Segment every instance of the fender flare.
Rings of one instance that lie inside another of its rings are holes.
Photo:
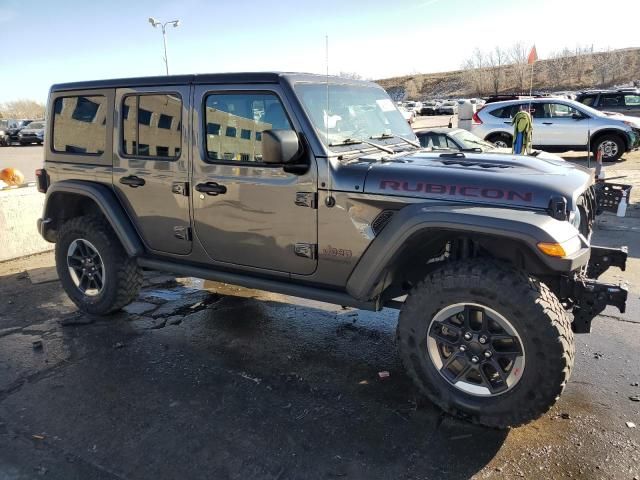
[[[132,257],[140,256],[144,251],[144,247],[131,221],[113,192],[108,186],[99,183],[75,180],[65,180],[52,184],[47,191],[44,204],[43,218],[38,221],[38,228],[41,235],[48,241],[50,237],[49,233],[52,214],[49,201],[54,195],[62,193],[69,193],[89,198],[95,202],[113,229],[128,255]]]
[[[454,233],[472,233],[493,236],[519,242],[531,251],[549,270],[564,273],[573,271],[588,263],[590,253],[590,247],[587,241],[581,236],[581,249],[569,257],[558,258],[545,255],[537,247],[537,243],[542,242],[561,243],[580,234],[569,222],[557,220],[543,212],[462,205],[451,205],[441,206],[417,204],[405,207],[398,212],[373,241],[362,256],[348,279],[346,288],[348,293],[358,300],[370,300],[380,295],[386,286],[385,281],[386,274],[403,247],[414,235],[431,231],[450,231]]]

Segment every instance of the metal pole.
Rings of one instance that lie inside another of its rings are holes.
[[[166,28],[166,24],[165,22],[162,26],[163,41],[164,51],[164,57],[166,73],[167,77],[169,75],[168,62],[167,52],[166,35],[165,26]]]

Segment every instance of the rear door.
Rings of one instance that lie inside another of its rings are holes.
[[[625,114],[625,99],[623,94],[619,93],[611,93],[609,94],[601,94],[600,101],[598,109],[602,111],[606,111],[618,113]]]
[[[213,260],[235,266],[297,274],[312,274],[317,266],[317,168],[311,152],[306,152],[309,169],[303,173],[287,173],[282,166],[262,163],[262,132],[272,129],[293,129],[302,137],[302,132],[279,85],[252,86],[236,85],[197,85],[194,92],[194,101],[201,117],[194,122],[196,144],[193,149],[193,183],[192,187],[195,235]]]
[[[183,255],[191,252],[191,235],[188,194],[188,121],[190,98],[188,85],[149,88],[129,88],[117,89],[115,98],[116,112],[113,155],[113,182],[114,188],[148,249],[158,252]]]

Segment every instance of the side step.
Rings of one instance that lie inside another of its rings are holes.
[[[337,305],[346,306],[365,310],[376,311],[381,309],[377,302],[365,302],[359,301],[344,292],[312,287],[289,282],[236,273],[215,270],[197,266],[182,264],[161,260],[140,257],[136,260],[141,267],[209,280],[255,289],[319,301]]]

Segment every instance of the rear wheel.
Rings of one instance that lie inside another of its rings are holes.
[[[421,391],[433,402],[446,411],[484,425],[501,428],[520,425],[538,418],[554,404],[568,381],[574,358],[573,334],[567,314],[554,294],[545,286],[523,272],[497,262],[478,260],[453,263],[433,273],[414,288],[403,306],[398,323],[398,339],[402,360],[410,376]]]
[[[513,140],[511,135],[504,133],[494,134],[489,136],[486,140],[492,142],[496,147],[503,148],[511,148]]]
[[[625,147],[623,140],[617,135],[604,135],[596,139],[593,145],[594,156],[601,149],[603,153],[602,161],[609,162],[617,161],[622,155],[624,153]]]
[[[83,311],[91,314],[104,315],[116,311],[125,306],[135,299],[142,284],[142,273],[135,260],[127,255],[110,226],[100,216],[85,216],[71,219],[63,224],[59,231],[55,250],[57,271],[62,285],[71,300]]]

